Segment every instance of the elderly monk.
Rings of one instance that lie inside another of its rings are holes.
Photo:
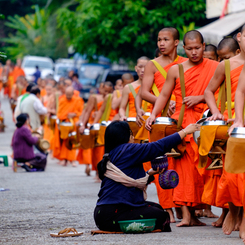
[[[226,235],[230,235],[235,228],[236,224],[241,222],[242,217],[239,213],[243,204],[244,182],[244,178],[243,174],[232,174],[227,172],[223,168],[223,172],[219,182],[216,201],[217,205],[220,206],[224,205],[225,203],[229,203],[229,212],[226,217],[222,227],[223,231]],[[228,111],[226,110],[222,116],[221,112],[220,112],[216,105],[214,94],[225,79],[225,65],[222,61],[218,66],[213,77],[208,86],[206,90],[204,95],[211,112],[213,114],[208,120],[219,120],[228,119]],[[245,25],[243,25],[240,32],[236,35],[240,45],[241,52],[237,55],[229,59],[230,63],[231,92],[231,99],[233,103],[234,101],[239,77],[244,65],[245,59]],[[234,113],[234,109],[232,109],[232,116]],[[225,158],[224,160],[224,166],[225,164]],[[244,239],[244,233],[242,236]]]
[[[70,79],[65,79],[64,81],[60,82],[60,88],[59,88],[61,93],[60,97],[65,97],[65,92],[67,87],[72,86],[72,80]],[[80,96],[80,92],[76,90],[74,90],[74,96],[78,97]]]
[[[153,122],[155,121],[156,117],[166,105],[169,98],[173,90],[176,97],[176,111],[171,117],[174,119],[178,120],[182,104],[185,104],[184,119],[183,117],[182,127],[185,128],[188,124],[197,122],[201,117],[205,103],[204,96],[204,91],[213,75],[218,63],[218,62],[203,58],[203,52],[205,48],[205,44],[202,36],[200,32],[194,30],[186,33],[183,40],[185,52],[189,59],[181,64],[183,65],[185,85],[185,97],[182,99],[179,71],[179,66],[177,65],[171,67],[168,72],[167,78],[160,94],[156,102],[151,116],[147,119],[146,126],[149,131]],[[175,169],[179,175],[179,183],[173,192],[173,200],[175,204],[181,206],[183,220],[176,226],[178,227],[182,226],[205,225],[196,218],[194,210],[202,207],[201,197],[203,192],[203,180],[197,169],[198,165],[198,159],[196,159],[195,151],[197,151],[197,145],[193,143],[192,136],[185,137],[186,145],[186,149],[181,158],[173,160],[175,165]]]
[[[144,113],[141,109],[141,102],[143,98],[145,100],[154,106],[156,100],[159,93],[160,93],[165,82],[168,70],[174,65],[180,63],[188,59],[177,55],[177,47],[179,43],[179,34],[178,29],[171,27],[161,29],[158,34],[157,45],[161,55],[149,62],[146,66],[141,88],[136,96],[136,100],[137,122],[139,126],[143,126],[141,121],[145,120],[141,117]],[[173,215],[172,207],[177,207],[173,202],[172,196],[173,194],[173,190],[164,190],[159,186],[158,176],[156,176],[155,181],[156,186],[160,205],[167,210],[170,216],[170,220],[172,223],[175,222],[174,213]],[[173,114],[175,104],[173,95],[169,112]],[[172,159],[169,157],[169,169],[172,169],[173,167]],[[153,86],[157,89],[153,91]]]
[[[59,104],[57,114],[57,118],[61,121],[73,121],[75,127],[75,123],[79,120],[79,115],[80,117],[83,107],[83,101],[80,97],[76,97],[74,94],[74,89],[70,86],[66,88],[65,92],[65,96],[60,98],[59,100]],[[56,158],[60,160],[59,164],[64,166],[69,162],[73,165],[71,166],[76,166],[75,162],[76,158],[76,150],[70,150],[66,148],[65,144],[67,139],[60,139],[60,133],[58,129],[58,125],[56,125],[54,137],[54,141],[55,143],[53,151],[53,156]]]

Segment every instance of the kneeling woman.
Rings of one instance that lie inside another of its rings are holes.
[[[183,130],[179,132],[155,142],[146,144],[132,144],[134,140],[132,133],[127,122],[115,121],[108,126],[105,133],[105,154],[102,161],[98,165],[99,176],[102,181],[100,190],[98,195],[99,197],[94,213],[95,223],[99,229],[107,231],[121,231],[117,221],[143,219],[157,219],[155,229],[160,229],[167,232],[171,231],[169,214],[158,204],[145,201],[144,196],[144,190],[149,183],[154,179],[153,175],[160,172],[150,169],[146,174],[143,167],[143,163],[154,159],[159,156],[163,155],[182,142],[180,141],[188,134],[190,134],[197,130],[197,124],[190,125]]]
[[[33,146],[38,144],[40,138],[36,137],[32,137],[31,131],[29,127],[29,118],[28,114],[22,113],[15,119],[17,119],[17,123],[16,124],[17,128],[14,133],[12,140],[12,146],[14,154],[14,159],[18,162],[24,163],[23,164],[22,168],[26,168],[24,169],[29,172],[34,171],[44,171],[46,165],[47,157],[45,154],[39,153],[34,154]]]

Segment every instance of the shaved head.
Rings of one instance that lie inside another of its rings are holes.
[[[218,45],[217,49],[218,51],[222,50],[227,49],[231,52],[236,53],[237,49],[240,49],[238,42],[233,38],[229,37],[225,37],[227,38],[222,39]]]
[[[149,61],[150,59],[149,58],[145,56],[141,56],[141,57],[137,59],[137,65],[139,61],[140,60],[145,60]]]
[[[216,46],[212,44],[209,44],[205,46],[205,51],[210,51],[216,53],[217,51],[217,47]]]
[[[130,73],[125,73],[122,75],[122,79],[123,81],[126,80],[134,80],[134,78],[132,74]]]
[[[164,31],[168,32],[167,31],[172,33],[172,35],[174,39],[175,40],[179,40],[179,32],[176,28],[172,27],[166,27],[162,29],[161,28],[160,32],[166,32]]]
[[[216,60],[217,61],[218,59],[217,48],[216,46],[212,44],[209,44],[205,46],[205,49],[203,55],[204,58],[207,58],[212,60]]]
[[[202,45],[204,42],[204,40],[202,35],[199,31],[195,30],[191,30],[193,31],[188,31],[184,36],[183,40],[183,44],[186,45],[186,40],[188,39],[192,40],[199,39]]]
[[[68,86],[65,91],[65,93],[67,100],[71,100],[74,93],[74,90],[72,86]]]

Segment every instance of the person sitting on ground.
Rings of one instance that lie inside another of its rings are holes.
[[[45,154],[39,153],[35,153],[34,154],[33,145],[37,145],[39,142],[39,138],[37,137],[33,137],[31,133],[30,126],[29,127],[30,120],[28,114],[25,113],[21,113],[17,118],[17,122],[16,124],[17,128],[14,133],[12,140],[12,146],[14,155],[14,159],[18,162],[24,163],[22,167],[28,172],[35,171],[44,171],[46,166],[47,158]]]
[[[128,220],[149,219],[156,218],[156,224],[155,228],[167,232],[171,231],[170,224],[170,216],[160,205],[152,202],[145,201],[144,196],[144,190],[149,183],[154,179],[153,175],[164,172],[159,170],[155,171],[151,169],[145,173],[143,166],[143,162],[152,160],[159,156],[163,156],[167,152],[180,143],[185,136],[194,132],[200,128],[197,124],[192,124],[177,133],[152,143],[144,144],[133,144],[134,138],[127,122],[123,121],[114,121],[106,128],[105,135],[105,154],[102,159],[98,164],[99,177],[102,181],[100,190],[98,195],[99,197],[94,212],[94,219],[98,228],[105,231],[120,231],[118,221]],[[144,177],[143,185],[138,188],[130,182],[136,180],[140,186],[140,183]],[[124,179],[128,177],[133,179],[122,182],[122,174]]]

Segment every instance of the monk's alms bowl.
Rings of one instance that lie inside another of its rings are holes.
[[[111,122],[112,121],[102,121],[101,124],[101,126],[107,127]]]
[[[152,169],[156,171],[159,166],[159,171],[161,171],[163,169],[167,169],[168,167],[168,159],[166,155],[158,157],[157,158],[151,161],[151,163]]]
[[[245,138],[245,127],[237,127],[233,129],[230,136],[236,138]]]
[[[221,125],[227,125],[227,122],[222,120],[217,120],[215,121],[204,121],[202,124],[202,126],[211,126],[218,125],[216,126]]]
[[[161,174],[159,176],[159,183],[162,189],[172,189],[176,187],[178,185],[179,181],[179,177],[177,172],[173,170],[167,170],[165,171]]]
[[[160,117],[156,118],[156,120],[154,124],[158,124],[171,125],[177,125],[177,121],[174,119],[167,117]]]
[[[100,123],[96,123],[92,125],[90,129],[91,130],[99,130],[100,128]]]

